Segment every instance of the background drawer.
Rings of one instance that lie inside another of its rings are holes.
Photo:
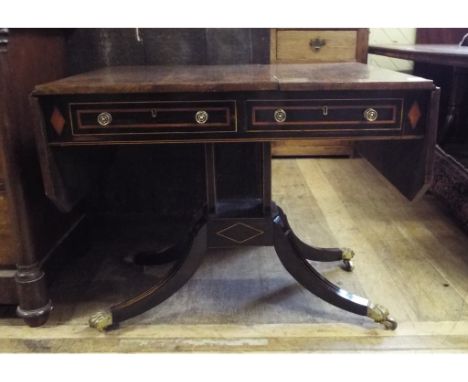
[[[288,63],[356,61],[366,63],[367,59],[368,38],[369,30],[364,28],[350,28],[336,30],[324,29],[270,29],[270,63]],[[354,155],[353,143],[346,140],[322,140],[318,141],[284,140],[272,142],[272,156],[295,156]],[[308,44],[316,39],[325,40],[326,45],[315,53]]]
[[[276,63],[286,62],[290,63],[297,62],[339,62],[356,61],[357,39],[357,30],[339,30],[335,31],[321,30],[276,30]]]
[[[72,133],[76,135],[97,134],[113,134],[175,132],[213,132],[236,131],[236,112],[235,101],[186,101],[170,101],[166,102],[131,102],[99,103],[70,103],[70,111],[72,122]]]

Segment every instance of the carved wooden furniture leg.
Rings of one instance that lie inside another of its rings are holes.
[[[191,240],[186,241],[186,247],[182,253],[183,254],[176,262],[168,273],[166,277],[151,288],[128,300],[113,306],[107,311],[96,312],[89,320],[89,325],[101,331],[117,326],[119,322],[123,321],[140,314],[157,305],[164,301],[171,296],[187,282],[195,272],[200,264],[203,256],[207,248],[207,231],[206,224],[204,221],[199,223],[193,228],[192,233]]]
[[[303,255],[300,248],[296,247],[297,241],[288,223],[286,216],[278,206],[274,211],[273,215],[274,235],[274,246],[280,260],[283,265],[290,274],[303,286],[311,292],[326,301],[340,308],[362,316],[367,316],[371,318],[376,322],[381,323],[388,329],[396,329],[397,323],[389,314],[388,310],[380,305],[374,304],[366,299],[346,291],[333,284],[316,271]]]
[[[305,243],[295,235],[295,233],[290,229],[289,239],[296,249],[300,254],[303,258],[314,261],[322,262],[326,262],[343,261],[344,269],[348,271],[352,271],[354,267],[353,263],[351,261],[355,254],[351,249],[347,248],[324,248],[312,246]],[[284,214],[284,218],[286,221],[286,217]],[[289,226],[287,222],[285,223]]]

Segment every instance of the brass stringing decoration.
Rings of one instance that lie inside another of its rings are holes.
[[[243,223],[236,223],[216,233],[217,235],[225,238],[236,243],[241,244],[253,239],[254,238],[263,234],[265,232],[256,228],[255,228]]]

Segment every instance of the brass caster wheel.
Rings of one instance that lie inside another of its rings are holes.
[[[396,321],[392,318],[391,317],[387,317],[387,319],[381,322],[384,325],[385,329],[390,330],[396,330],[398,325]]]
[[[345,271],[349,272],[353,271],[354,267],[354,265],[352,261],[350,260],[343,260],[343,267]]]
[[[91,316],[89,319],[89,326],[96,329],[101,332],[103,332],[110,328],[113,324],[112,316],[111,312],[107,311],[99,311]]]

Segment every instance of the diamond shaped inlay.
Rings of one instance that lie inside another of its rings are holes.
[[[253,239],[254,238],[263,234],[265,232],[260,230],[243,223],[236,223],[216,233],[219,236],[223,237],[236,243],[241,244]]]
[[[62,134],[65,123],[65,120],[63,116],[57,107],[56,108],[55,106],[50,119],[52,126],[58,135]]]
[[[408,113],[408,118],[412,129],[413,127],[413,130],[416,126],[422,114],[419,106],[417,102],[415,101],[412,105]]]

